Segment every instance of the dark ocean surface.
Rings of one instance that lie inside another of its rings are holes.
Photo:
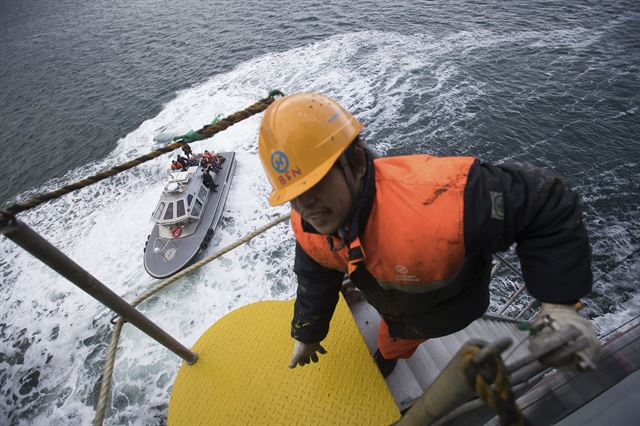
[[[284,92],[321,91],[339,100],[365,123],[364,136],[373,149],[384,156],[423,152],[441,155],[472,155],[497,163],[518,159],[557,170],[580,195],[593,247],[596,283],[586,311],[601,332],[640,313],[640,110],[640,1],[430,1],[399,2],[347,1],[314,2],[152,1],[4,0],[0,4],[0,147],[3,159],[0,171],[0,205],[54,188],[149,151],[175,136],[248,106],[276,87]],[[3,238],[0,242],[0,424],[90,424],[110,328],[107,310]],[[169,155],[19,216],[129,301],[154,282],[142,268],[142,246],[152,225],[147,221],[160,193]],[[228,311],[258,300],[289,298],[296,287],[291,271],[292,234],[284,226],[205,267],[202,272],[141,309],[184,344],[191,345],[206,328]],[[125,330],[117,363],[107,424],[164,424],[170,388],[179,366],[177,358],[134,330]],[[195,147],[237,151],[239,164],[217,244],[227,244],[286,210],[267,208],[268,189],[256,155],[257,116]]]

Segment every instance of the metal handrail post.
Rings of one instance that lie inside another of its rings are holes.
[[[525,289],[527,286],[523,283],[512,295],[508,301],[503,305],[498,314],[502,315],[507,309],[520,295]],[[509,269],[513,271],[517,275],[522,277],[522,273],[502,256],[494,252],[493,256],[496,257],[498,263],[496,265],[495,270],[497,271],[498,265],[503,264]]]
[[[0,224],[0,232],[8,238],[97,300],[115,312],[124,319],[180,357],[188,364],[194,364],[198,358],[197,354],[191,351],[176,340],[128,303],[122,298],[107,287],[32,229],[14,217],[5,224]]]
[[[505,303],[498,313],[498,314],[502,315],[506,310],[517,298],[525,289],[526,285],[523,283],[512,295],[509,300]]]
[[[532,299],[516,316],[515,318],[518,319],[520,318],[530,309],[537,303],[539,303],[539,301],[535,299]]]
[[[490,279],[492,280],[496,274],[502,264],[500,260],[497,260],[493,267],[492,268],[490,275]]]
[[[493,256],[497,258],[500,262],[510,269],[516,274],[522,277],[522,273],[514,266],[509,262],[501,255],[497,253],[494,253]]]

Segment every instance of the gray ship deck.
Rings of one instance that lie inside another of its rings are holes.
[[[470,339],[477,339],[492,342],[502,337],[511,337],[514,343],[511,348],[516,348],[508,361],[513,361],[527,354],[527,345],[515,346],[521,341],[527,337],[528,333],[518,330],[515,326],[515,321],[506,317],[488,315],[475,321],[466,328],[454,334],[438,338],[430,339],[421,345],[411,358],[405,360],[400,359],[392,374],[387,378],[387,384],[401,410],[410,407],[415,399],[422,395],[424,391],[431,384],[461,347]],[[353,300],[353,297],[347,298],[350,309],[372,354],[376,351],[376,345],[377,333],[381,318],[375,309],[364,300]]]
[[[636,424],[634,402],[639,401],[640,390],[635,385],[640,382],[638,371],[640,367],[640,317],[605,342],[596,370],[579,373],[571,373],[542,368],[539,363],[531,367],[530,373],[515,390],[518,406],[533,425],[563,424],[614,424],[628,426]],[[411,358],[399,361],[395,369],[385,380],[400,410],[406,410],[422,395],[444,369],[451,359],[468,340],[477,339],[491,343],[503,337],[510,337],[514,344],[504,352],[505,363],[510,364],[529,354],[528,344],[520,344],[529,334],[516,328],[516,319],[500,315],[486,314],[461,331],[445,337],[430,339],[421,345]],[[356,294],[349,291],[345,298],[356,322],[372,354],[376,351],[377,332],[381,317],[374,308]],[[500,425],[499,418],[484,404],[469,403],[457,410],[457,414],[440,424],[460,426],[475,425]],[[606,423],[597,423],[607,418]]]

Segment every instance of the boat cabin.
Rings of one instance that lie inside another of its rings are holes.
[[[174,238],[190,234],[198,221],[203,208],[207,201],[210,189],[203,184],[198,166],[194,166],[185,171],[171,173],[163,191],[161,198],[152,215],[151,220],[159,225],[161,237],[168,238]],[[178,226],[181,231],[177,236],[175,230]]]

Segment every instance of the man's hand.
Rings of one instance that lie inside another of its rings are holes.
[[[318,356],[316,352],[323,354],[327,353],[325,349],[318,343],[303,343],[297,340],[294,340],[294,347],[292,356],[291,360],[289,364],[289,368],[293,368],[297,365],[303,366],[310,363],[311,361],[318,362]]]
[[[541,349],[547,336],[554,331],[561,331],[573,325],[580,333],[580,337],[543,357],[539,360],[545,365],[565,370],[586,370],[594,367],[599,355],[601,345],[593,329],[589,320],[579,315],[574,305],[543,303],[541,311],[534,321],[534,328],[541,329],[531,339],[529,348],[533,351]]]

